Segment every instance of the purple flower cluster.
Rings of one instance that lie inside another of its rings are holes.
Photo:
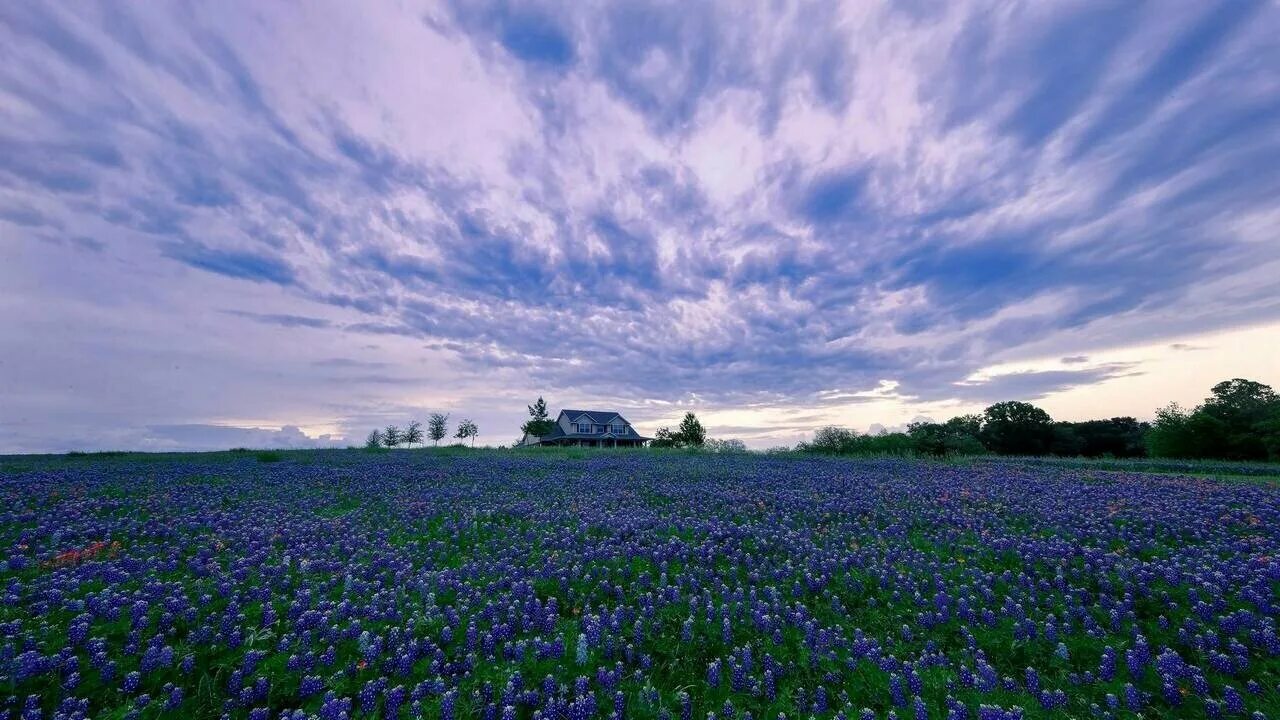
[[[930,463],[751,456],[476,454],[317,452],[312,462],[257,463],[250,455],[65,462],[0,475],[0,718],[205,716],[265,720],[438,717],[495,720],[622,718],[967,718],[1188,716],[1254,718],[1280,714],[1280,491],[1268,485],[999,462],[963,467]]]

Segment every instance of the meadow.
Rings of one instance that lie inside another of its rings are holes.
[[[955,464],[914,460],[651,452],[511,452],[450,450],[0,458],[0,718],[462,718],[681,718],[860,718],[1280,717],[1280,487],[1267,478],[1222,468],[986,459]]]

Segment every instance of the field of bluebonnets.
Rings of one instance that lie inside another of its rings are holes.
[[[427,452],[72,458],[0,469],[0,717],[463,718],[756,718],[1279,717],[1280,490],[1271,484],[999,462],[959,466],[899,460],[602,452],[583,455]]]

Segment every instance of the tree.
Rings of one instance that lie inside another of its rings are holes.
[[[445,438],[448,434],[447,422],[448,420],[448,414],[432,413],[429,417],[427,425],[427,436],[433,440],[433,445],[438,445],[439,440]]]
[[[1145,436],[1151,426],[1132,417],[1115,417],[1108,419],[1068,423],[1080,443],[1078,454],[1088,457],[1100,457],[1107,456],[1119,458],[1140,457],[1146,454]],[[1058,447],[1055,440],[1054,454],[1063,454]]]
[[[736,439],[725,439],[721,440],[715,439],[707,439],[705,448],[716,453],[743,453],[747,451],[746,445],[742,440]]]
[[[382,448],[383,438],[381,431],[377,429],[371,431],[366,440],[364,448],[368,449],[378,449]]]
[[[990,405],[983,413],[981,436],[984,445],[993,452],[1005,455],[1028,455],[1043,454],[1049,451],[1053,436],[1053,421],[1045,411],[1029,403],[1014,401],[1007,401]]]
[[[1205,402],[1190,412],[1174,404],[1159,410],[1146,440],[1152,456],[1166,457],[1244,460],[1258,460],[1280,455],[1280,398],[1270,386],[1254,381],[1237,378],[1215,384]]]
[[[420,423],[416,420],[409,423],[405,430],[401,439],[403,443],[411,447],[417,443],[421,443],[423,439],[423,434]]]
[[[982,454],[987,451],[979,439],[981,424],[981,417],[977,415],[964,415],[949,419],[944,423],[937,423],[928,421],[914,422],[907,426],[907,435],[911,438],[913,451],[918,454],[939,456],[956,455],[973,455]]]
[[[1193,413],[1186,411],[1176,403],[1172,403],[1157,410],[1154,423],[1146,438],[1150,456],[1157,457],[1191,458],[1202,457],[1203,450],[1196,436],[1195,427],[1191,421]],[[1207,429],[1201,424],[1200,429],[1202,433]]]
[[[943,425],[949,434],[960,436],[961,435],[966,435],[976,439],[980,436],[983,418],[981,414],[966,414],[949,419]]]
[[[1218,421],[1210,425],[1220,427],[1219,448],[1210,456],[1241,460],[1266,459],[1268,452],[1263,430],[1258,426],[1269,421],[1276,407],[1280,405],[1280,399],[1271,387],[1259,382],[1238,378],[1216,384],[1211,390],[1212,394],[1192,416],[1203,414]]]
[[[397,426],[393,425],[388,425],[383,431],[383,445],[388,448],[393,448],[399,445],[403,440],[401,432]]]
[[[947,454],[944,429],[944,425],[931,421],[917,421],[907,424],[907,434],[912,440],[915,452],[925,455],[943,456]]]
[[[673,431],[666,427],[659,428],[650,444],[651,447],[660,448],[702,447],[706,441],[706,430],[692,412],[687,412],[677,429]]]
[[[555,423],[549,416],[545,400],[540,395],[533,405],[527,406],[530,417],[522,426],[522,433],[536,437],[540,437],[549,434],[554,427]]]
[[[686,412],[675,434],[678,442],[681,446],[700,447],[704,445],[706,438],[706,431],[700,422],[692,412]]]
[[[1267,449],[1269,460],[1280,460],[1280,404],[1276,404],[1269,417],[1259,423],[1255,426],[1261,436],[1263,445]]]
[[[1067,457],[1073,457],[1082,455],[1085,447],[1085,441],[1077,432],[1074,423],[1062,421],[1052,424],[1052,434],[1048,451],[1055,455]]]
[[[920,452],[917,441],[920,427],[925,424],[917,423],[917,439],[903,432],[888,432],[882,431],[875,434],[860,434],[853,430],[837,426],[825,426],[815,431],[812,442],[799,444],[796,449],[805,452],[816,452],[845,455],[882,455],[907,456]],[[938,424],[928,423],[934,428],[941,428]]]
[[[463,419],[459,424],[454,437],[461,440],[471,438],[473,447],[475,438],[478,434],[478,426],[469,419]]]
[[[855,431],[846,428],[835,426],[824,426],[815,431],[812,441],[802,448],[814,452],[837,454],[848,452],[856,441],[857,435]]]
[[[1211,389],[1212,396],[1206,399],[1203,407],[1205,411],[1225,421],[1240,421],[1248,425],[1266,417],[1280,398],[1270,386],[1254,381],[1238,378],[1221,382]]]
[[[677,447],[676,439],[670,429],[666,427],[660,427],[655,433],[654,437],[649,445],[654,448],[672,448]]]

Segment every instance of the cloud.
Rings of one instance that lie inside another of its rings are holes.
[[[1015,43],[1006,62],[1017,63],[1015,72],[1026,76],[1030,89],[1002,121],[1001,129],[1018,137],[1024,145],[1031,146],[1044,142],[1075,117],[1097,91],[1123,42],[1135,32],[1135,24],[1142,21],[1142,3],[1130,3],[1120,6],[1095,3],[1068,6],[1065,15],[1042,27],[1029,43]]]
[[[564,66],[572,63],[575,55],[572,42],[556,24],[548,18],[535,14],[519,14],[507,19],[501,33],[501,41],[504,47],[516,57],[527,62],[557,66]]]
[[[25,34],[44,46],[55,55],[83,69],[90,71],[100,71],[105,63],[99,52],[65,24],[52,17],[43,8],[26,8],[18,12],[8,12],[0,18],[12,31]]]
[[[313,437],[309,436],[296,426],[285,426],[278,428],[237,427],[205,424],[149,426],[139,441],[139,446],[148,450],[162,451],[171,449],[194,450],[223,450],[235,448],[262,449],[313,448],[320,447],[345,447],[344,438],[323,434]]]
[[[816,179],[806,190],[800,208],[800,214],[806,219],[814,223],[828,222],[842,218],[854,207],[857,199],[862,190],[865,178],[857,172],[844,171]]]
[[[195,268],[225,276],[253,281],[289,285],[295,282],[294,272],[287,262],[272,255],[247,251],[215,249],[198,242],[185,242],[167,246],[164,250],[165,256]]]
[[[331,322],[326,319],[280,313],[259,313],[237,310],[223,310],[228,314],[256,321],[256,322],[290,328],[298,327],[307,328],[327,328],[332,326]]]
[[[1101,350],[1140,338],[1165,344],[1216,328],[1280,320],[1276,291],[1280,140],[1280,90],[1275,81],[1280,10],[1260,0],[1185,5],[1086,3],[637,3],[452,2],[428,11],[320,1],[303,14],[288,5],[264,5],[251,24],[231,6],[17,5],[0,10],[0,41],[8,52],[0,76],[0,223],[15,242],[0,250],[0,305],[0,338],[63,327],[100,366],[73,370],[77,387],[174,388],[158,376],[195,365],[230,385],[236,368],[252,412],[227,407],[233,398],[199,395],[175,417],[156,418],[125,394],[98,399],[120,426],[325,426],[385,419],[399,385],[425,406],[472,402],[496,419],[532,391],[630,404],[659,420],[665,403],[822,409],[1027,398],[1118,381],[1140,369],[1091,365]],[[25,448],[55,433],[70,376],[32,364],[24,376]],[[965,382],[982,368],[1031,356],[1062,358],[1065,368]],[[127,372],[156,349],[199,347],[205,359],[165,355],[149,377]],[[333,383],[358,384],[369,402],[343,401]],[[158,307],[144,328],[108,321]],[[894,396],[867,398],[887,378],[897,383]]]
[[[342,357],[337,357],[314,361],[312,365],[317,367],[340,368],[380,368],[387,367],[389,363],[376,361],[368,361]]]
[[[1084,385],[1094,385],[1104,381],[1142,373],[1135,363],[1112,363],[1078,370],[1052,370],[1012,372],[975,380],[956,383],[956,395],[961,398],[985,403],[1014,398],[1026,401],[1038,400],[1048,395]]]
[[[1116,94],[1077,141],[1075,153],[1086,152],[1106,140],[1128,132],[1146,120],[1171,97],[1172,93],[1196,74],[1205,71],[1217,50],[1232,37],[1242,24],[1266,8],[1266,0],[1242,0],[1238,2],[1207,3],[1207,9],[1197,18],[1147,66],[1135,81],[1128,84],[1124,91]]]
[[[8,208],[0,208],[0,219],[15,225],[30,227],[41,227],[51,224],[50,220],[35,208],[28,206],[19,206]]]

